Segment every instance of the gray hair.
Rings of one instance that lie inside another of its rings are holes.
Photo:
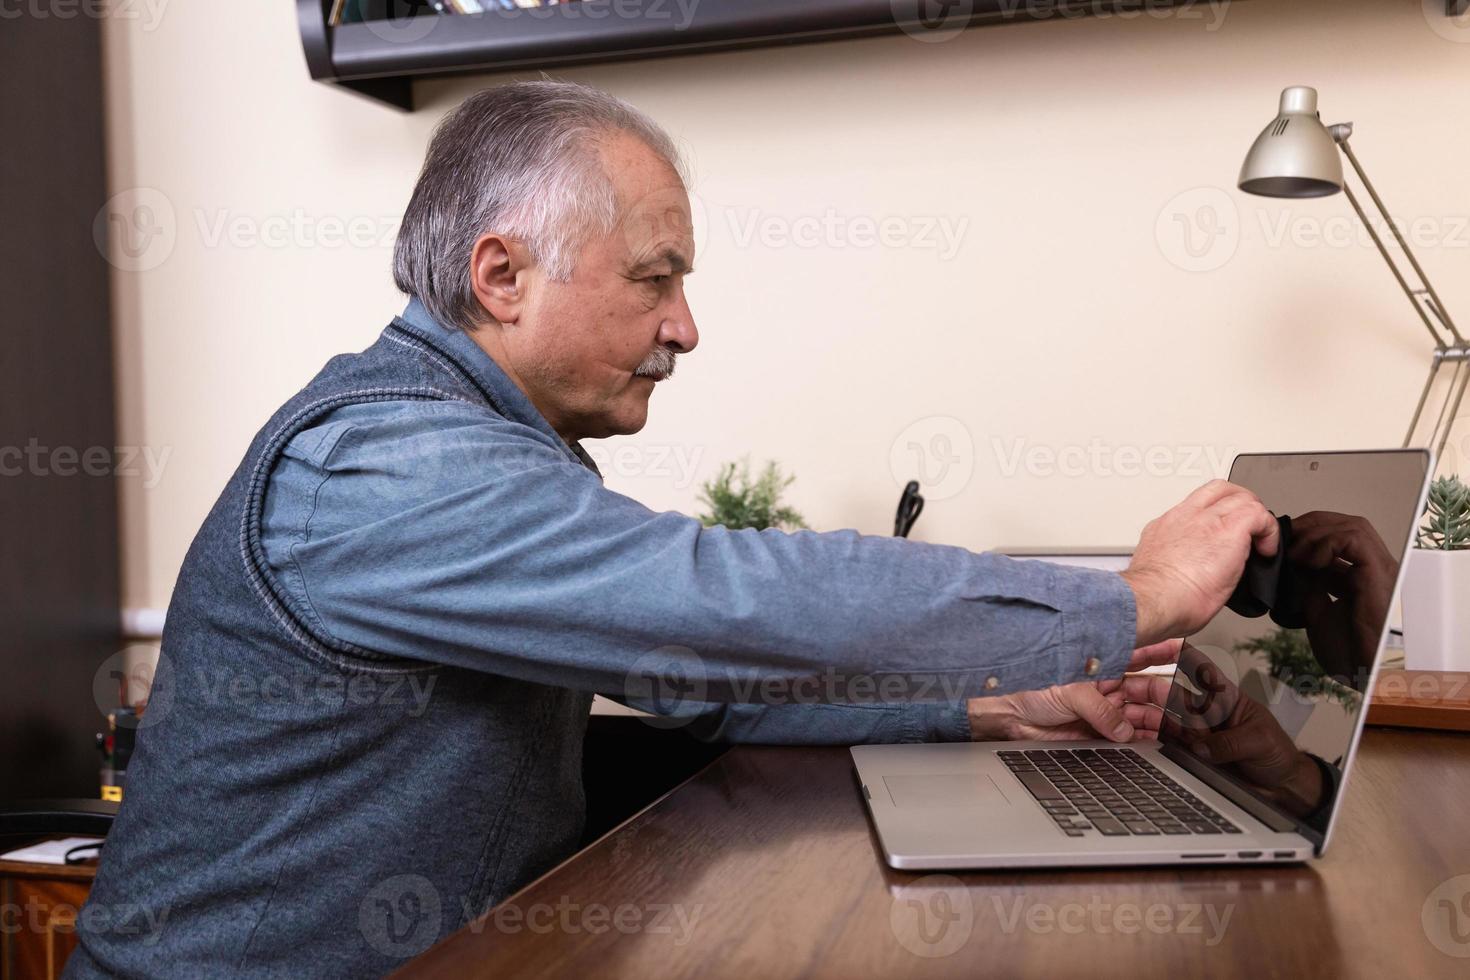
[[[490,230],[526,244],[534,260],[554,279],[568,280],[581,247],[595,235],[611,233],[618,216],[614,187],[598,156],[599,139],[619,130],[637,137],[682,174],[678,153],[670,137],[651,119],[618,98],[586,85],[542,79],[478,91],[438,124],[398,233],[393,256],[394,282],[401,291],[418,298],[441,324],[469,330],[485,315],[471,287],[470,258],[476,240]]]

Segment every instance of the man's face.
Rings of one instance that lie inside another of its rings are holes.
[[[594,438],[638,432],[646,423],[649,399],[656,384],[673,371],[673,355],[694,349],[699,338],[684,292],[684,276],[692,270],[693,240],[688,198],[679,176],[656,154],[635,137],[619,134],[605,138],[601,151],[603,164],[616,192],[620,218],[611,234],[585,244],[568,282],[554,281],[538,268],[529,269],[525,308],[516,323],[504,327],[505,350],[513,361],[516,375],[535,405],[565,439]]]

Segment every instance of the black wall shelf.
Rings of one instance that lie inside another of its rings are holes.
[[[421,12],[418,16],[329,26],[330,0],[297,0],[301,36],[311,78],[336,84],[404,110],[413,110],[412,80],[423,77],[507,70],[551,68],[593,63],[862,37],[907,31],[923,37],[968,27],[1019,22],[1065,22],[1087,15],[1142,15],[1148,9],[1218,5],[1225,0],[585,0],[546,7],[448,15]],[[1470,0],[1443,0],[1447,17],[1461,16],[1470,8]],[[406,7],[410,0],[387,0]]]
[[[492,10],[472,15],[420,14],[416,17],[329,26],[330,0],[297,0],[301,33],[310,74],[403,109],[413,109],[411,81],[420,77],[518,69],[566,67],[571,65],[870,36],[907,30],[921,36],[971,26],[1017,22],[1062,22],[1105,12],[1142,14],[1142,8],[1195,5],[1193,0],[592,0],[531,9]]]

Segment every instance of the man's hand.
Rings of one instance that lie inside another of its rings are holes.
[[[1126,717],[1124,684],[1134,677],[1096,682],[1082,682],[1039,690],[971,700],[968,707],[972,738],[976,740],[1075,740],[1101,737],[1120,742],[1156,737],[1160,715],[1137,715],[1140,724],[1135,725]],[[1135,650],[1127,668],[1132,672],[1151,666],[1173,663],[1178,657],[1181,642],[1172,640]]]
[[[1222,480],[1214,480],[1193,492],[1182,502],[1146,526],[1127,570],[1121,574],[1134,591],[1137,611],[1137,645],[1144,646],[1166,638],[1186,636],[1202,627],[1223,607],[1233,591],[1252,548],[1267,557],[1277,553],[1279,530],[1276,520],[1252,492]]]

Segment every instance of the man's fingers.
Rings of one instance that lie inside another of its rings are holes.
[[[1214,479],[1199,487],[1188,495],[1182,503],[1202,509],[1208,509],[1223,500],[1233,495],[1242,488],[1221,479]]]
[[[1132,672],[1153,666],[1172,664],[1177,662],[1182,643],[1182,640],[1176,638],[1136,649],[1133,653],[1125,670]]]
[[[1280,529],[1277,520],[1255,495],[1242,489],[1243,496],[1238,496],[1226,503],[1222,503],[1221,507],[1232,522],[1242,522],[1252,539],[1254,550],[1266,557],[1275,555],[1280,545]]]
[[[1136,735],[1143,734],[1157,733],[1161,728],[1164,714],[1162,709],[1156,705],[1135,703],[1128,703],[1123,706],[1123,715],[1134,728]]]
[[[1124,702],[1156,705],[1161,706],[1165,705],[1173,682],[1173,677],[1158,675],[1131,675],[1124,678],[1117,693]]]
[[[1121,710],[1091,684],[1077,684],[1059,688],[1067,705],[1076,716],[1086,722],[1101,735],[1113,741],[1129,741],[1133,734],[1133,729]]]

